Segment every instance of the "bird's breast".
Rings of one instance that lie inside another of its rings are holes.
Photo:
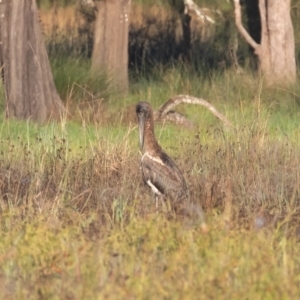
[[[163,166],[164,164],[164,163],[160,157],[159,156],[155,156],[151,155],[150,154],[149,152],[145,152],[142,157],[141,160],[142,164],[145,159],[150,159],[150,160]]]

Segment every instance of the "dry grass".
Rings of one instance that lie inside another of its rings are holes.
[[[107,141],[101,128],[91,142],[86,135],[80,142],[86,142],[85,146],[80,145],[79,152],[73,149],[67,136],[57,137],[56,134],[45,140],[38,133],[31,147],[20,139],[1,140],[3,158],[0,162],[1,190],[2,199],[1,204],[2,210],[6,211],[10,205],[28,204],[43,212],[43,206],[48,207],[47,202],[57,202],[81,213],[92,211],[97,213],[106,224],[111,217],[111,201],[123,202],[130,207],[134,206],[137,213],[142,216],[153,212],[152,200],[147,195],[145,202],[135,203],[138,194],[142,193],[149,194],[140,179],[138,162],[139,156],[132,141],[135,137],[133,128],[126,131],[122,128],[112,129],[113,132],[120,130],[117,143]],[[245,127],[236,132],[224,132],[219,129],[197,133],[194,137],[181,131],[181,142],[165,148],[172,154],[185,173],[190,186],[190,191],[193,201],[202,205],[209,211],[217,209],[222,212],[228,202],[232,206],[230,219],[235,223],[239,221],[252,227],[257,216],[263,217],[265,225],[276,226],[277,222],[286,217],[296,221],[298,217],[299,193],[300,182],[299,151],[298,146],[287,139],[280,141],[266,133],[263,124],[257,124],[250,128]],[[86,134],[83,129],[81,135]]]
[[[50,9],[40,9],[39,14],[42,30],[44,35],[48,53],[50,56],[65,55],[69,56],[84,55],[90,55],[92,50],[92,25],[87,22],[86,21],[81,13],[77,10],[75,6],[57,7],[55,6]]]
[[[0,186],[1,227],[0,258],[1,296],[6,299],[57,299],[90,299],[99,298],[122,299],[126,298],[153,299],[173,298],[204,299],[211,298],[226,299],[261,298],[265,299],[284,298],[297,298],[299,279],[299,180],[300,176],[298,134],[289,137],[271,134],[265,118],[261,117],[250,122],[240,123],[237,132],[225,132],[217,125],[195,133],[170,126],[157,127],[157,134],[162,144],[182,169],[189,184],[191,196],[195,203],[200,203],[205,207],[209,232],[204,235],[197,220],[179,217],[172,220],[162,211],[157,215],[151,192],[141,181],[136,127],[127,128],[117,123],[98,126],[75,125],[70,123],[52,124],[41,127],[5,121],[1,131]]]
[[[56,34],[59,35],[65,36],[72,31],[72,35],[78,34],[78,28],[84,24],[84,19],[82,15],[76,11],[75,6],[68,6],[63,8],[61,7],[54,7],[50,9],[40,9],[39,14],[41,20],[42,26],[43,31],[45,35],[50,37],[53,36],[53,31],[56,30]]]

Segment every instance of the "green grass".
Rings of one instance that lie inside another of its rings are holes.
[[[87,65],[79,60],[73,67],[68,61],[65,67],[54,65],[55,80],[60,82],[60,92],[73,114],[61,122],[40,125],[1,118],[0,135],[0,205],[1,222],[0,257],[1,298],[8,299],[202,299],[297,299],[299,295],[299,266],[300,136],[298,123],[299,117],[299,85],[283,90],[266,88],[262,81],[247,72],[241,75],[231,71],[201,75],[191,69],[173,66],[165,70],[157,70],[155,76],[132,80],[129,94],[123,95],[112,93],[101,102],[98,119],[92,116],[93,107],[89,106],[94,94],[101,93],[102,85],[87,85],[88,95],[66,92],[74,80],[81,86],[92,81],[86,81]],[[223,124],[204,108],[190,105],[182,105],[176,109],[195,123],[195,129],[188,129],[172,124],[157,124],[156,133],[161,145],[176,161],[188,182],[191,198],[195,204],[201,204],[205,209],[209,231],[204,234],[197,219],[180,216],[172,217],[162,210],[156,215],[151,191],[142,183],[139,167],[138,137],[134,107],[139,100],[150,101],[155,109],[177,94],[188,94],[208,100],[233,123],[237,129],[226,129]],[[77,103],[88,103],[83,108]],[[57,75],[63,70],[65,76]]]
[[[105,74],[100,74],[96,76],[95,74],[91,74],[90,69],[90,60],[81,58],[68,58],[63,56],[58,58],[52,59],[51,63],[56,86],[58,91],[63,99],[67,101],[70,97],[78,102],[79,102],[83,99],[87,101],[93,101],[101,99],[103,97],[107,97],[113,93],[113,82],[111,82],[106,78]]]

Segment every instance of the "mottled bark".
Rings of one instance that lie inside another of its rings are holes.
[[[253,49],[259,60],[259,65],[262,75],[266,80],[269,85],[291,83],[295,82],[296,78],[295,46],[293,28],[290,12],[290,0],[275,0],[271,1],[263,0],[259,0],[259,9],[261,25],[261,38],[259,43],[252,38],[243,26],[241,20],[241,10],[239,0],[234,0],[235,6],[235,10],[236,24],[239,30],[242,35]]]
[[[37,8],[35,0],[0,0],[0,34],[1,38],[0,57],[3,74],[6,96],[6,113],[7,117],[14,117],[18,119],[29,119],[40,122],[44,122],[54,117],[58,118],[62,109],[62,103],[56,91],[45,45],[41,34]]]
[[[177,95],[169,100],[156,111],[154,113],[154,117],[155,121],[161,121],[168,120],[173,122],[177,124],[181,124],[187,127],[193,127],[192,123],[189,121],[182,115],[173,111],[174,108],[180,104],[186,103],[190,104],[201,105],[208,109],[217,117],[222,121],[223,121],[224,125],[228,127],[235,128],[227,119],[227,118],[218,111],[215,107],[205,100],[201,98],[197,98],[192,96],[186,95]]]
[[[261,70],[267,77],[269,82],[275,84],[283,81],[292,82],[296,81],[295,45],[293,27],[290,14],[290,0],[280,0],[272,1],[260,0],[259,4],[262,27],[261,44],[261,56],[265,58],[261,60]]]
[[[116,82],[119,89],[124,90],[128,90],[128,42],[129,20],[129,16],[131,0],[101,0],[95,2],[97,13],[94,38],[94,46],[92,56],[92,72],[96,73],[106,71],[113,79]]]

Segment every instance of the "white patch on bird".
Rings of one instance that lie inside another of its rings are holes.
[[[157,195],[161,195],[161,192],[152,184],[150,180],[148,180],[147,183],[151,188],[153,193]]]
[[[146,156],[153,161],[158,163],[162,165],[164,165],[163,161],[158,157],[154,157],[152,156],[147,152],[145,152],[142,157],[141,161],[143,161],[144,157],[146,157]]]

